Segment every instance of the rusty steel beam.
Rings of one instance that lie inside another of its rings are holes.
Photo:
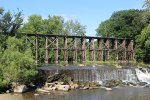
[[[77,64],[77,49],[76,38],[73,38],[73,45],[72,49],[73,53],[73,64]]]
[[[54,63],[57,64],[58,64],[58,37],[55,37],[54,48]]]
[[[122,54],[123,52],[122,57],[123,59],[121,60],[126,60],[126,40],[124,39],[122,43],[122,47],[123,49]]]
[[[84,64],[85,62],[85,38],[81,38],[81,63]]]
[[[128,53],[128,56],[129,60],[134,60],[134,45],[133,40],[130,40],[129,44],[128,45],[128,51],[127,49]]]
[[[92,38],[90,39],[89,40],[89,45],[90,43],[89,48],[89,60],[92,61],[94,60],[94,39]]]
[[[97,57],[98,55],[97,59],[98,61],[102,61],[103,59],[103,39],[98,39],[98,46]]]
[[[114,45],[113,50],[114,48],[113,53],[113,58],[114,60],[118,60],[118,51],[117,53],[118,45],[118,40],[116,38],[114,41]]]
[[[38,37],[36,35],[35,40],[35,64],[38,65]]]
[[[106,44],[105,42],[106,50],[105,48],[106,56],[106,60],[109,60],[109,39],[106,39]]]
[[[45,64],[48,65],[48,58],[49,60],[48,53],[48,37],[45,37]]]
[[[68,59],[67,48],[67,37],[64,37],[64,63],[67,64],[68,63]]]

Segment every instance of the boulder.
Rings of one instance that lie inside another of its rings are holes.
[[[112,88],[105,88],[106,91],[112,91]]]
[[[58,90],[67,91],[71,88],[70,87],[69,85],[56,85],[56,89]]]
[[[38,88],[36,91],[38,92],[47,93],[50,91],[44,89]]]
[[[106,82],[104,86],[110,88],[114,87],[119,86],[122,84],[122,81],[118,80],[110,80],[106,81]]]
[[[48,87],[53,86],[56,84],[54,83],[48,83],[46,82],[44,87]]]
[[[71,84],[70,87],[70,89],[76,89],[80,86],[77,84]]]
[[[26,92],[28,88],[27,89],[26,85],[19,85],[15,87],[13,91],[16,93],[21,93]]]
[[[43,89],[47,91],[55,90],[57,88],[51,87],[44,87]]]
[[[55,83],[54,81],[54,84],[59,85],[63,85],[64,83],[65,82],[60,82],[56,81]]]
[[[142,86],[146,86],[148,84],[145,82],[140,82],[139,85]]]

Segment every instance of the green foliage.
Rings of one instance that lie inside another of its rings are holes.
[[[22,24],[23,20],[23,16],[21,11],[18,10],[17,13],[11,14],[11,12],[10,11],[4,12],[4,9],[2,8],[0,8],[0,34],[3,33],[4,34],[15,35],[16,32]]]
[[[140,61],[148,63],[150,62],[150,50],[149,52],[150,48],[149,46],[150,42],[150,37],[149,33],[150,25],[149,26],[150,20],[150,16],[149,9],[143,10],[136,10],[133,9],[129,10],[124,10],[116,12],[114,12],[110,18],[111,19],[109,19],[105,21],[100,24],[96,31],[97,31],[97,35],[100,36],[118,37],[122,37],[131,38],[135,40],[136,57],[137,61]]]
[[[136,57],[138,61],[143,61],[149,63],[150,63],[150,24],[142,30],[141,34],[136,37]]]
[[[43,23],[42,16],[38,15],[37,15],[33,14],[35,15],[29,16],[28,21],[29,22],[25,23],[21,31],[27,33],[38,33],[42,31],[43,29]]]
[[[45,29],[46,33],[51,34],[61,34],[63,29],[64,19],[63,17],[59,16],[50,16],[49,14],[48,19],[43,20],[45,21],[45,24],[46,28]]]
[[[31,49],[23,49],[23,41],[24,43],[23,39],[18,39],[15,37],[9,37],[6,41],[7,48],[4,50],[6,51],[0,52],[0,73],[1,71],[0,78],[0,83],[2,87],[5,83],[5,85],[10,84],[13,82],[17,82],[26,83],[31,81],[31,79],[37,72],[35,68],[36,68],[34,64],[34,62],[32,54]]]
[[[146,7],[146,9],[150,10],[150,0],[145,0],[144,3],[143,7]]]
[[[114,12],[110,18],[111,19],[109,19],[105,21],[100,24],[96,31],[97,31],[97,35],[104,36],[110,36],[121,37],[132,38],[134,39],[136,34],[137,36],[141,31],[148,23],[143,23],[141,20],[143,16],[144,15],[142,15],[144,11],[140,10],[136,10],[132,9],[130,10],[124,10],[116,12]]]
[[[68,35],[73,35],[80,36],[84,36],[86,32],[85,30],[85,26],[83,26],[77,21],[74,22],[73,20],[71,20],[67,21],[64,25],[64,27],[63,34]]]

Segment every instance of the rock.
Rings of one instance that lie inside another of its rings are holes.
[[[16,86],[13,91],[16,93],[21,93],[26,92],[28,88],[27,89],[26,85],[18,85],[20,86]]]
[[[71,88],[70,87],[69,85],[56,85],[57,90],[67,91]]]
[[[35,91],[40,92],[48,93],[50,91],[42,89],[40,89],[40,88]]]
[[[74,83],[71,81],[68,82],[69,85],[73,85]]]
[[[80,86],[78,84],[74,84],[75,89],[76,89]]]
[[[53,87],[44,87],[44,90],[51,91],[52,90],[56,90],[56,86],[51,86]]]
[[[145,87],[145,88],[149,88],[150,86],[150,84],[146,84]]]
[[[132,82],[128,82],[129,86],[136,86],[138,85]]]
[[[36,93],[34,95],[36,96],[40,95]]]
[[[74,89],[76,89],[80,86],[77,84],[73,84],[69,86],[71,87],[69,88]]]
[[[110,80],[106,81],[106,82],[104,86],[110,88],[118,86],[122,84],[122,81],[118,80]]]
[[[48,93],[49,96],[51,93]]]
[[[57,82],[53,82],[58,85],[63,85],[64,83],[65,82],[61,82],[55,81]]]
[[[105,88],[106,91],[112,91],[112,88]]]
[[[139,85],[142,86],[146,86],[148,84],[145,82],[140,82]]]
[[[6,93],[10,93],[10,90],[7,90]]]
[[[16,96],[19,94],[14,93],[16,94],[12,94]]]
[[[85,65],[83,64],[78,64],[78,66],[82,66],[81,67]]]
[[[48,83],[46,82],[44,86],[44,87],[48,87],[56,84],[54,83]]]

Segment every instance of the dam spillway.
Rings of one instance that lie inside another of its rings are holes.
[[[102,82],[104,82],[108,80],[121,80],[125,82],[131,82],[137,84],[139,82],[145,82],[150,83],[150,69],[148,68],[143,68],[141,69],[133,67],[117,68],[112,68],[109,66],[85,66],[87,67],[71,66],[64,67],[56,66],[43,66],[45,67],[40,67],[38,68],[40,76],[46,78],[50,76],[52,76],[58,73],[60,72],[58,71],[64,70],[68,72],[69,72],[69,76],[71,76],[74,81],[79,82],[94,82],[102,84]]]

